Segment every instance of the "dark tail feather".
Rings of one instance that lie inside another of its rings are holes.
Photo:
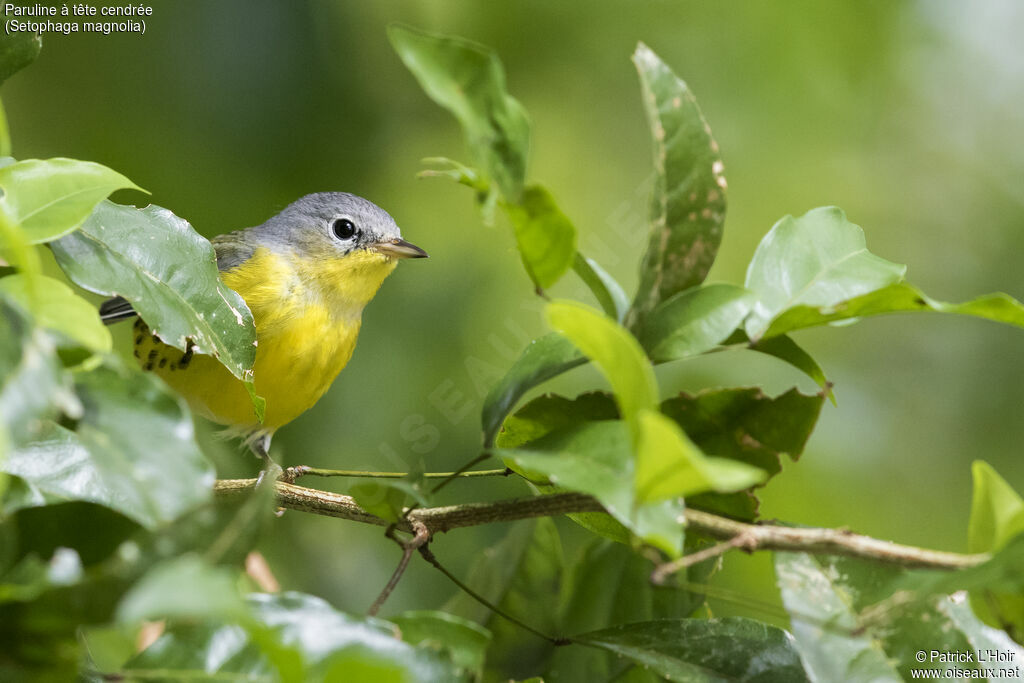
[[[105,301],[100,305],[99,312],[101,319],[104,324],[108,325],[137,316],[137,312],[133,308],[131,304],[123,297],[117,296]]]

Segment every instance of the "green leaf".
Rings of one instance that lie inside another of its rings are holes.
[[[974,485],[972,506],[968,532],[968,552],[977,553],[995,551],[1005,546],[1009,540],[1024,532],[1024,499],[986,462],[977,459],[972,465],[972,473]]]
[[[182,403],[157,379],[146,374],[112,367],[102,367],[77,376],[76,390],[85,408],[75,432],[51,423],[37,441],[17,449],[0,466],[6,472],[20,477],[48,500],[80,500],[100,504],[117,511],[151,529],[174,519],[192,507],[210,499],[215,473],[195,442],[191,417]]]
[[[6,113],[1,101],[0,103],[0,158],[8,158],[12,151],[12,146]]]
[[[30,243],[48,242],[74,231],[87,219],[97,205],[117,189],[133,189],[144,191],[121,174],[97,163],[61,158],[46,160],[25,160],[0,168],[0,189],[4,190],[0,203],[0,210],[12,221],[21,227]]]
[[[10,304],[0,291],[0,456],[6,447],[15,447],[37,438],[43,432],[45,421],[63,411],[77,418],[81,409],[70,390],[59,363],[54,342],[43,332],[35,327],[19,307]],[[0,469],[5,464],[0,457]]]
[[[476,163],[493,179],[509,201],[517,202],[524,182],[529,141],[530,127],[524,108],[506,92],[504,69],[496,54],[484,46],[458,38],[429,34],[405,27],[392,25],[387,30],[393,47],[429,97],[453,114],[460,123]]]
[[[482,411],[482,422],[485,446],[492,445],[504,419],[523,395],[532,388],[543,382],[587,362],[570,340],[557,333],[551,333],[530,342],[502,379],[492,387],[485,399]]]
[[[131,303],[153,331],[165,342],[185,351],[189,340],[198,347],[198,352],[216,357],[238,378],[247,381],[252,379],[251,367],[255,357],[255,329],[252,316],[243,299],[220,281],[213,247],[184,220],[165,209],[152,205],[142,209],[103,202],[77,233],[69,235],[51,245],[59,264],[74,282],[85,289],[104,295],[121,295]]]
[[[428,650],[415,648],[398,639],[393,626],[383,621],[350,616],[337,611],[318,598],[297,593],[278,595],[252,595],[248,601],[250,615],[245,625],[221,625],[173,626],[153,644],[117,673],[128,678],[175,680],[213,679],[302,682],[316,680],[421,681],[456,680],[454,668]]]
[[[977,460],[972,465],[974,487],[971,513],[968,530],[968,550],[973,553],[998,551],[1003,549],[1014,539],[1020,539],[1018,545],[1024,548],[1024,500],[987,462]],[[988,625],[1006,629],[1020,641],[1024,638],[1024,580],[1006,590],[996,586],[982,588],[971,592],[971,604],[978,617]],[[1024,554],[1019,554],[1013,570],[1018,577],[1024,577]]]
[[[45,562],[33,554],[25,557],[16,565],[0,577],[0,603],[11,602],[30,602],[47,590],[53,587],[71,585],[80,580],[82,576],[82,561],[77,552],[69,548],[57,548],[49,561]]]
[[[549,192],[541,186],[532,185],[524,189],[518,202],[504,204],[505,211],[514,227],[517,245],[523,264],[533,283],[540,290],[547,289],[556,283],[572,265],[576,254],[576,230],[572,223],[558,207]]]
[[[657,408],[658,391],[653,369],[636,339],[622,326],[590,307],[572,301],[556,301],[546,305],[545,316],[549,325],[557,332],[568,338],[581,352],[595,363],[610,383],[622,416],[629,424],[634,424],[640,410]]]
[[[597,499],[611,516],[641,539],[674,556],[682,551],[683,536],[680,518],[682,508],[678,501],[662,501],[638,505],[634,495],[635,467],[630,430],[624,422],[615,419],[596,422],[582,422],[556,431],[516,448],[496,452],[508,465],[528,478],[550,482],[564,489],[585,493]]]
[[[513,449],[531,443],[550,433],[588,422],[607,420],[617,420],[620,416],[612,396],[604,392],[588,392],[571,399],[553,394],[546,394],[531,400],[506,420],[495,444],[500,448]]]
[[[196,619],[231,620],[244,618],[248,611],[238,589],[238,573],[227,568],[211,566],[196,555],[188,554],[157,564],[124,595],[116,611],[116,619],[122,623],[134,623],[165,618],[178,619]]]
[[[787,335],[765,337],[755,343],[750,343],[748,349],[775,357],[795,367],[816,382],[835,406],[836,402],[831,384],[827,379],[823,371],[814,358]]]
[[[962,303],[941,302],[930,298],[914,286],[901,282],[827,306],[800,305],[789,309],[776,318],[765,333],[764,337],[771,337],[799,329],[890,313],[926,311],[971,316],[1024,328],[1024,304],[1003,293],[988,294]]]
[[[852,558],[815,556],[799,553],[775,553],[775,566],[784,605],[791,615],[793,633],[800,653],[814,680],[870,681],[909,680],[914,670],[938,669],[937,678],[949,678],[953,671],[965,678],[979,678],[981,664],[977,662],[941,662],[930,658],[930,651],[947,653],[972,652],[988,647],[1009,653],[1019,659],[1024,657],[1024,650],[1014,645],[1004,634],[984,626],[965,610],[965,595],[928,595],[926,599],[914,599],[914,588],[928,585],[935,572],[915,571]],[[956,579],[957,574],[942,574],[942,578]],[[925,651],[926,661],[922,662],[917,655]],[[879,609],[888,602],[889,609]]]
[[[573,269],[590,290],[607,315],[621,323],[627,314],[629,306],[629,299],[620,284],[595,261],[577,251],[573,264]]]
[[[622,625],[573,637],[574,641],[598,647],[628,658],[668,680],[682,682],[736,680],[789,683],[809,680],[789,635],[781,629],[741,617],[720,619],[688,619],[660,620]]]
[[[663,402],[661,406],[662,412],[677,423],[703,451],[752,465],[772,475],[781,472],[781,455],[786,454],[794,461],[799,458],[818,419],[824,400],[821,395],[804,395],[794,388],[775,397],[768,396],[758,387],[704,390],[694,395],[682,393]]]
[[[692,288],[678,293],[666,299],[645,318],[639,332],[639,339],[653,361],[657,363],[675,360],[703,353],[715,347],[727,339],[749,313],[754,302],[754,295],[741,287],[725,284],[712,284]]]
[[[845,301],[900,282],[907,268],[873,255],[867,249],[863,230],[847,220],[842,210],[834,207],[812,209],[800,218],[787,216],[778,221],[760,243],[748,268],[745,286],[759,298],[746,324],[746,332],[754,342],[766,334],[773,320],[789,309],[799,306],[832,307]]]
[[[655,411],[645,410],[639,414],[640,437],[637,445],[635,485],[637,501],[641,503],[652,502],[710,491],[721,493],[730,493],[742,490],[763,482],[767,478],[763,470],[734,460],[707,457],[700,450],[671,419]]]
[[[73,292],[71,288],[58,280],[43,275],[35,279],[31,302],[27,278],[22,273],[0,278],[0,295],[4,295],[27,310],[31,310],[37,323],[41,326],[60,333],[91,351],[104,352],[112,350],[112,340],[108,329],[102,323],[93,305]]]
[[[400,630],[404,641],[415,646],[436,650],[444,657],[451,660],[460,673],[467,673],[478,679],[482,676],[487,649],[492,637],[489,631],[476,623],[444,612],[423,610],[406,612],[390,619]]]
[[[725,178],[717,145],[691,91],[654,52],[641,43],[632,57],[640,77],[643,99],[653,137],[656,179],[651,212],[649,245],[641,266],[640,281],[630,318],[631,327],[666,298],[702,283],[715,259],[721,239],[725,212]]]
[[[9,77],[30,64],[38,57],[42,46],[42,41],[40,33],[20,32],[9,32],[5,30],[0,35],[0,84],[6,81]],[[11,16],[3,12],[3,19],[5,23]]]
[[[430,503],[421,487],[420,482],[409,479],[398,479],[396,480],[375,480],[367,481],[351,486],[348,492],[363,509],[390,522],[397,522],[402,516],[405,508],[411,501],[423,507],[429,507]]]

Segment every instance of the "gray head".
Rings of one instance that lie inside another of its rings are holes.
[[[260,242],[272,248],[295,251],[314,258],[327,258],[343,256],[359,249],[378,252],[392,258],[419,258],[427,256],[426,252],[403,240],[398,226],[388,213],[373,203],[359,196],[342,192],[323,192],[307,195],[297,200],[263,224],[250,230],[256,234]]]

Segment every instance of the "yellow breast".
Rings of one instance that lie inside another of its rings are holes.
[[[139,320],[135,334],[135,353],[145,369],[154,371],[189,401],[195,411],[212,420],[241,430],[271,433],[313,406],[352,357],[360,327],[362,310],[395,266],[393,259],[361,249],[339,258],[310,262],[260,248],[244,264],[222,274],[223,281],[246,300],[256,324],[257,348],[254,369],[255,391],[267,401],[263,425],[258,424],[249,395],[243,385],[212,357],[182,352],[158,341]]]

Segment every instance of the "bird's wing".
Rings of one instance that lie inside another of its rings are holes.
[[[244,262],[252,255],[254,248],[247,244],[242,234],[245,231],[236,231],[214,237],[211,241],[215,250],[218,268],[222,272],[230,270]],[[99,312],[101,320],[106,325],[133,318],[138,315],[130,303],[124,297],[116,296],[105,301],[100,305]]]

